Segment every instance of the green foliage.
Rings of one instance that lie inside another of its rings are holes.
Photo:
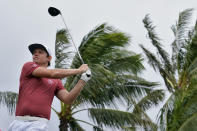
[[[60,120],[65,120],[71,129],[80,127],[76,121],[80,121],[93,126],[93,130],[103,130],[102,127],[107,126],[120,129],[125,129],[130,126],[135,127],[137,124],[143,128],[153,128],[153,124],[155,126],[147,115],[145,119],[140,115],[142,111],[144,115],[146,114],[143,110],[139,111],[139,108],[144,107],[145,110],[151,107],[151,105],[156,105],[159,101],[163,100],[163,94],[161,90],[157,91],[158,95],[153,98],[143,102],[144,104],[137,105],[140,99],[152,92],[154,87],[159,85],[158,83],[145,81],[143,78],[138,77],[138,74],[145,68],[142,64],[143,59],[140,54],[135,53],[126,49],[130,41],[130,38],[127,34],[123,33],[104,23],[96,27],[85,36],[80,44],[79,49],[81,55],[86,64],[90,67],[92,74],[92,78],[86,85],[76,100],[71,106],[61,103],[61,112],[59,112]],[[77,111],[78,107],[84,106],[87,107],[87,105],[93,108],[87,108],[83,109],[89,111],[91,117],[96,125],[80,120],[74,119],[73,114],[74,114],[84,110],[78,110]],[[114,109],[117,105],[118,100],[121,104],[126,101],[132,103],[136,105],[136,109],[140,113],[136,114],[128,112],[119,111]],[[71,76],[66,79],[65,88],[69,91],[73,89],[80,77],[79,74],[75,76]],[[77,53],[75,53],[69,68],[78,68],[82,64]],[[62,47],[56,54],[60,57],[64,52],[63,56],[68,56],[69,52],[66,53]],[[61,47],[68,44],[65,42],[59,42],[57,38],[56,42],[61,43]],[[106,107],[113,107],[113,109],[106,109]],[[60,45],[56,44],[57,48],[58,49]],[[64,66],[60,64],[61,69]],[[62,59],[61,60],[57,63],[61,63]],[[150,104],[146,104],[147,101]],[[111,119],[108,121],[105,119]],[[57,31],[57,36],[59,33]],[[153,100],[155,102],[150,102]]]
[[[163,102],[164,97],[164,93],[163,90],[155,90],[151,91],[151,92],[147,94],[148,95],[144,97],[138,102],[133,111],[134,113],[138,111],[137,107],[138,108],[139,108],[145,112],[146,111],[152,107],[154,106],[152,105],[157,106],[162,100]]]
[[[72,119],[69,123],[70,131],[85,131],[85,129],[83,129],[77,121],[73,118]]]
[[[137,115],[133,113],[126,112],[118,110],[108,109],[102,109],[97,108],[97,109],[90,108],[89,110],[89,114],[94,121],[99,125],[104,123],[105,126],[108,126],[113,128],[115,127],[119,129],[126,125],[132,125],[141,126],[145,128],[146,128],[152,124],[149,120],[146,120],[141,118]]]
[[[56,58],[55,56],[55,68],[64,68],[68,67],[70,63],[68,63],[70,58],[68,57],[71,57],[71,52],[63,52],[67,50],[68,50],[71,45],[68,43],[70,43],[70,39],[69,39],[67,30],[62,29],[62,30],[57,31],[56,38],[55,54]]]
[[[18,98],[18,94],[13,92],[0,92],[0,106],[2,104],[7,106],[5,107],[7,107],[10,114],[13,114],[15,110],[16,104]]]
[[[197,47],[197,35],[196,24],[193,28],[189,28],[190,20],[193,9],[187,9],[180,13],[179,16],[178,21],[176,25],[172,26],[172,30],[174,33],[175,39],[172,44],[172,56],[170,60],[169,55],[163,48],[161,43],[160,45],[160,40],[155,32],[155,28],[152,23],[148,15],[143,20],[145,28],[147,29],[149,37],[151,41],[153,46],[157,49],[156,55],[150,51],[146,49],[142,44],[140,46],[144,52],[148,59],[148,63],[152,66],[155,71],[159,71],[162,77],[169,92],[171,92],[171,95],[161,109],[158,116],[158,121],[160,124],[160,130],[167,130],[171,131],[182,130],[196,130],[196,118],[195,118],[197,111],[197,105],[196,101],[197,99],[196,95],[197,91],[196,73],[197,57],[196,51]]]

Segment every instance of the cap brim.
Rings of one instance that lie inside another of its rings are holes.
[[[49,54],[46,48],[41,44],[39,44],[35,43],[35,44],[28,45],[30,46],[28,47],[30,52],[33,54],[34,50],[37,49],[42,49],[46,51],[47,53],[48,54]]]

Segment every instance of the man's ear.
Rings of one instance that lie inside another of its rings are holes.
[[[52,57],[53,56],[48,56],[49,62],[51,61]]]

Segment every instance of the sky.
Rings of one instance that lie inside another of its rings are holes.
[[[27,48],[29,44],[36,43],[42,43],[47,45],[52,51],[54,57],[55,36],[58,29],[64,28],[63,22],[61,21],[60,17],[51,17],[47,11],[51,5],[60,9],[75,42],[78,46],[83,37],[96,26],[105,22],[119,30],[128,34],[131,36],[130,50],[134,51],[137,53],[143,53],[139,47],[139,43],[145,45],[148,49],[152,50],[150,42],[147,38],[146,31],[143,25],[142,21],[146,14],[150,14],[150,17],[156,26],[156,30],[161,39],[163,44],[168,52],[170,52],[170,45],[174,39],[173,34],[170,28],[176,21],[180,12],[188,8],[194,8],[192,23],[194,25],[195,21],[197,18],[197,0],[79,0],[18,0],[20,1],[12,0],[0,0],[0,74],[0,91],[9,91],[18,92],[20,71],[24,63],[32,60],[31,55]],[[14,116],[9,116],[7,110],[4,106],[0,106],[0,128],[2,131],[6,131],[10,123],[14,120]],[[146,64],[146,71],[141,75],[147,80],[163,82],[159,76]],[[51,113],[51,118],[49,125],[50,131],[54,131],[58,130],[59,121],[53,110]],[[77,118],[90,121],[86,112],[82,112],[76,116]],[[159,108],[153,108],[148,112],[153,120],[154,120]],[[57,110],[60,108],[58,99],[54,97],[53,106]],[[89,131],[92,131],[91,127],[85,124],[81,125]],[[54,59],[52,59],[52,64],[50,68],[54,68]]]

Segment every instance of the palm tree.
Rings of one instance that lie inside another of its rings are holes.
[[[153,105],[157,105],[163,99],[164,93],[160,90],[153,90],[153,88],[159,84],[154,82],[149,82],[137,76],[144,68],[141,62],[143,60],[140,55],[126,49],[130,41],[130,37],[123,33],[104,23],[96,27],[84,37],[79,47],[79,50],[84,60],[89,66],[92,72],[92,79],[87,84],[84,89],[76,100],[72,105],[61,103],[61,111],[59,112],[53,108],[60,120],[60,126],[59,124],[60,131],[67,131],[69,129],[73,131],[82,131],[84,130],[79,123],[80,122],[92,125],[94,130],[103,130],[103,126],[107,126],[115,129],[135,130],[137,125],[147,130],[156,127],[149,117],[145,112],[148,109]],[[77,54],[70,52],[66,52],[70,47],[68,34],[66,30],[58,30],[56,37],[56,68],[78,68],[82,64]],[[92,123],[74,118],[73,115],[82,111],[88,111],[90,118],[94,121]],[[71,90],[79,79],[79,76],[73,76],[62,81],[65,81],[65,88],[69,91]],[[125,111],[116,109],[118,103],[128,103],[128,110]],[[72,62],[69,65],[67,61]],[[152,95],[155,94],[153,97],[149,97]],[[83,106],[83,109],[79,108]]]
[[[142,45],[140,45],[145,54],[148,59],[148,63],[152,66],[154,70],[159,72],[164,81],[168,91],[172,94],[165,103],[161,109],[158,115],[158,120],[160,124],[160,129],[163,130],[175,131],[180,130],[180,131],[191,130],[189,131],[197,130],[197,101],[196,103],[197,97],[196,95],[197,91],[197,82],[196,84],[197,78],[196,73],[197,67],[196,69],[197,61],[197,22],[193,28],[189,28],[189,24],[193,9],[187,9],[180,13],[177,24],[172,26],[172,30],[174,34],[175,38],[172,44],[172,54],[167,53],[162,47],[161,40],[155,32],[155,26],[153,26],[152,22],[149,17],[149,15],[146,15],[143,21],[144,25],[148,32],[149,39],[150,39],[152,44],[156,49],[156,55],[147,49]]]
[[[9,114],[13,114],[15,110],[16,104],[18,98],[18,94],[13,92],[8,91],[6,92],[0,92],[0,105],[2,105],[2,104],[6,106],[9,112]]]

